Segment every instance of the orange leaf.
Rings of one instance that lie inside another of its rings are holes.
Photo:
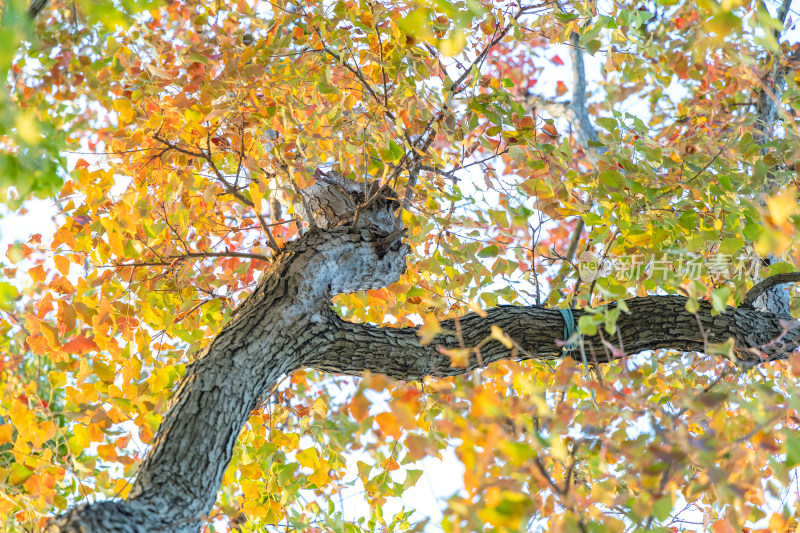
[[[67,342],[62,348],[65,352],[78,355],[81,355],[91,351],[96,351],[98,347],[94,340],[82,335],[80,335]]]
[[[399,465],[395,459],[390,457],[381,463],[381,467],[388,471],[393,471],[399,469]]]
[[[39,266],[34,267],[28,271],[30,276],[34,282],[42,282],[45,278],[45,273],[44,269],[42,265],[37,265]]]
[[[0,426],[0,444],[4,444],[12,442],[13,428],[12,424],[8,423]]]
[[[67,276],[69,273],[70,263],[69,259],[63,256],[55,256],[54,261],[57,269],[63,276]]]
[[[711,530],[715,533],[737,533],[736,528],[732,527],[728,520],[720,520],[711,525]]]
[[[65,277],[59,276],[50,283],[49,287],[55,291],[61,294],[68,294],[74,292],[75,288],[69,280]]]
[[[67,330],[72,330],[76,324],[76,313],[74,308],[69,303],[59,300],[58,303],[58,309],[57,316],[59,323],[64,326]]]
[[[392,438],[398,439],[401,433],[400,426],[395,416],[391,413],[385,412],[377,415],[375,419],[379,426],[380,430],[384,435],[394,437]]]
[[[427,452],[427,443],[426,439],[418,435],[410,434],[405,439],[404,443],[408,450],[411,458],[416,461],[421,459],[428,455]]]
[[[547,133],[553,137],[557,137],[558,133],[555,127],[551,124],[546,124],[542,127]]]
[[[557,95],[560,96],[566,93],[568,89],[567,88],[563,81],[558,81],[557,84]]]
[[[37,316],[40,319],[44,318],[47,313],[54,309],[53,302],[53,298],[51,293],[47,292],[40,301]]]
[[[370,402],[364,395],[357,395],[350,401],[349,408],[350,412],[355,419],[360,422],[366,419],[369,413]]]

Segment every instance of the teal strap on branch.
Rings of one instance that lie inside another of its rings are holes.
[[[565,344],[563,348],[563,353],[565,354],[573,351],[579,346],[586,374],[587,381],[590,376],[590,372],[587,359],[585,352],[582,335],[578,333],[576,340],[569,341],[576,332],[574,316],[571,307],[564,309],[558,309],[562,316],[565,322],[564,335]],[[592,401],[597,411],[597,405],[594,391],[592,388],[591,393]]]
[[[567,308],[565,309],[558,309],[565,323],[564,332],[564,338],[565,344],[563,347],[563,352],[572,352],[577,348],[580,341],[580,335],[577,340],[570,341],[576,330],[574,316],[571,308]]]

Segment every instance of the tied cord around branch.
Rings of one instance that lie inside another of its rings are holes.
[[[585,352],[582,333],[576,331],[575,319],[571,308],[559,309],[565,323],[564,332],[564,337],[565,343],[562,350],[563,356],[573,351],[579,346],[586,374],[587,381],[590,376],[590,372],[587,359]],[[591,393],[593,403],[596,410],[597,407],[594,390],[592,388]],[[572,340],[574,335],[576,338]]]

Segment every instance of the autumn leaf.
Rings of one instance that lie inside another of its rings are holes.
[[[389,436],[395,439],[399,439],[401,432],[400,426],[395,416],[391,413],[384,412],[376,415],[375,420],[378,424],[380,430],[384,435]]]
[[[28,274],[34,282],[40,282],[44,281],[45,277],[45,273],[44,268],[41,264],[37,266],[32,268],[28,272]]]
[[[91,351],[96,351],[98,348],[95,342],[91,339],[83,335],[79,335],[65,343],[62,348],[66,352],[81,355]]]
[[[350,412],[357,421],[361,422],[366,419],[369,413],[370,402],[362,394],[354,396],[349,405]]]

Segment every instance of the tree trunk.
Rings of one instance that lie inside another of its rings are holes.
[[[314,231],[286,247],[266,273],[235,319],[226,325],[188,369],[173,397],[150,450],[140,468],[127,501],[82,505],[51,521],[46,532],[140,532],[161,530],[196,533],[211,510],[239,433],[251,412],[284,374],[303,367],[331,326],[330,299],[333,294],[378,288],[397,281],[404,270],[408,247],[400,242],[400,235],[372,227],[352,231],[344,226],[329,232]]]

